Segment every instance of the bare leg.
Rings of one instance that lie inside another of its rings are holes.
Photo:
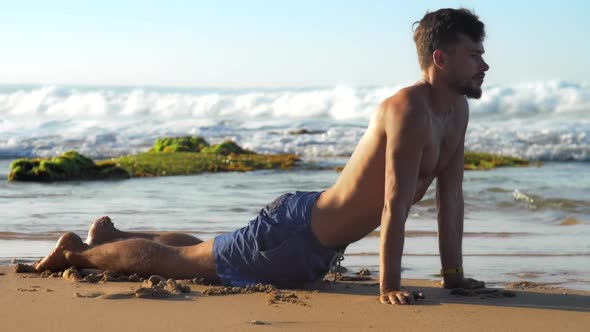
[[[151,240],[172,246],[192,246],[203,242],[203,241],[193,236],[187,234],[174,232],[154,233],[126,232],[116,229],[108,216],[104,216],[91,223],[86,241],[87,245],[94,246],[125,239],[138,238]]]
[[[219,280],[216,271],[216,266],[213,254],[213,239],[194,246],[176,247],[165,245],[154,241],[143,239],[129,239],[105,244],[83,251],[72,245],[75,241],[68,240],[69,245],[65,245],[66,241],[64,237],[68,235],[67,239],[72,238],[71,232],[61,237],[56,249],[35,267],[40,271],[48,269],[53,271],[62,270],[70,266],[75,266],[79,268],[96,268],[126,274],[136,273],[142,276],[159,275],[175,279],[201,277],[214,282]]]

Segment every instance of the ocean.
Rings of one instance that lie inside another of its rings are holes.
[[[143,231],[182,231],[207,239],[245,225],[264,205],[285,192],[325,189],[334,183],[339,173],[316,167],[344,165],[364,131],[371,113],[383,99],[396,92],[402,86],[256,89],[203,89],[151,87],[117,87],[0,85],[0,260],[0,264],[7,264],[14,258],[28,263],[48,254],[62,232],[73,231],[85,238],[89,224],[98,217],[108,215],[120,229]],[[465,144],[466,150],[507,154],[539,161],[541,166],[465,172],[464,184],[465,207],[464,266],[467,275],[483,279],[492,285],[525,280],[590,291],[590,126],[590,86],[575,83],[549,81],[484,87],[481,100],[470,100],[471,116]],[[97,182],[31,183],[11,183],[6,180],[11,160],[22,157],[51,156],[73,149],[93,158],[100,159],[147,150],[159,136],[201,135],[213,144],[229,137],[246,148],[265,153],[296,153],[302,157],[302,167],[286,171],[260,171],[245,173],[228,173]],[[422,201],[413,207],[407,223],[402,277],[434,279],[440,268],[433,186]],[[353,272],[364,266],[378,273],[378,230],[348,247],[343,264]],[[308,134],[294,135],[293,130],[308,129]]]

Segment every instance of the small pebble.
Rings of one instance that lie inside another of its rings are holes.
[[[160,276],[156,275],[151,275],[148,280],[144,281],[143,286],[143,287],[148,288],[157,287],[161,282],[165,283],[161,286],[163,287],[165,285],[166,281],[166,279]]]
[[[40,275],[41,278],[48,278],[53,276],[53,274],[50,270],[47,270],[43,271]]]

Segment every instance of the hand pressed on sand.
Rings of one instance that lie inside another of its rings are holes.
[[[387,291],[382,293],[379,298],[381,303],[386,304],[403,304],[401,305],[410,304],[414,304],[416,300],[420,299],[424,299],[424,296],[422,292],[418,292],[398,291],[393,290],[391,291]]]

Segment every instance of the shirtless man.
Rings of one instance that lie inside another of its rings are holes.
[[[468,10],[443,9],[425,15],[413,33],[423,74],[422,79],[385,100],[374,113],[366,131],[336,183],[324,192],[298,192],[281,196],[264,208],[246,227],[205,242],[180,234],[155,235],[126,233],[116,230],[108,218],[101,218],[92,225],[86,245],[74,233],[68,233],[59,240],[55,250],[35,267],[39,270],[51,269],[58,270],[70,266],[91,267],[125,273],[136,273],[146,276],[156,274],[176,278],[200,277],[230,285],[244,285],[259,282],[296,285],[321,278],[349,244],[360,239],[380,226],[380,302],[390,304],[404,304],[413,302],[410,294],[402,290],[400,282],[405,223],[410,207],[421,199],[433,180],[437,179],[437,199],[440,255],[445,288],[474,288],[484,286],[483,282],[464,277],[462,267],[463,203],[462,189],[465,134],[469,115],[467,97],[479,99],[484,76],[489,67],[483,60],[484,25]]]

